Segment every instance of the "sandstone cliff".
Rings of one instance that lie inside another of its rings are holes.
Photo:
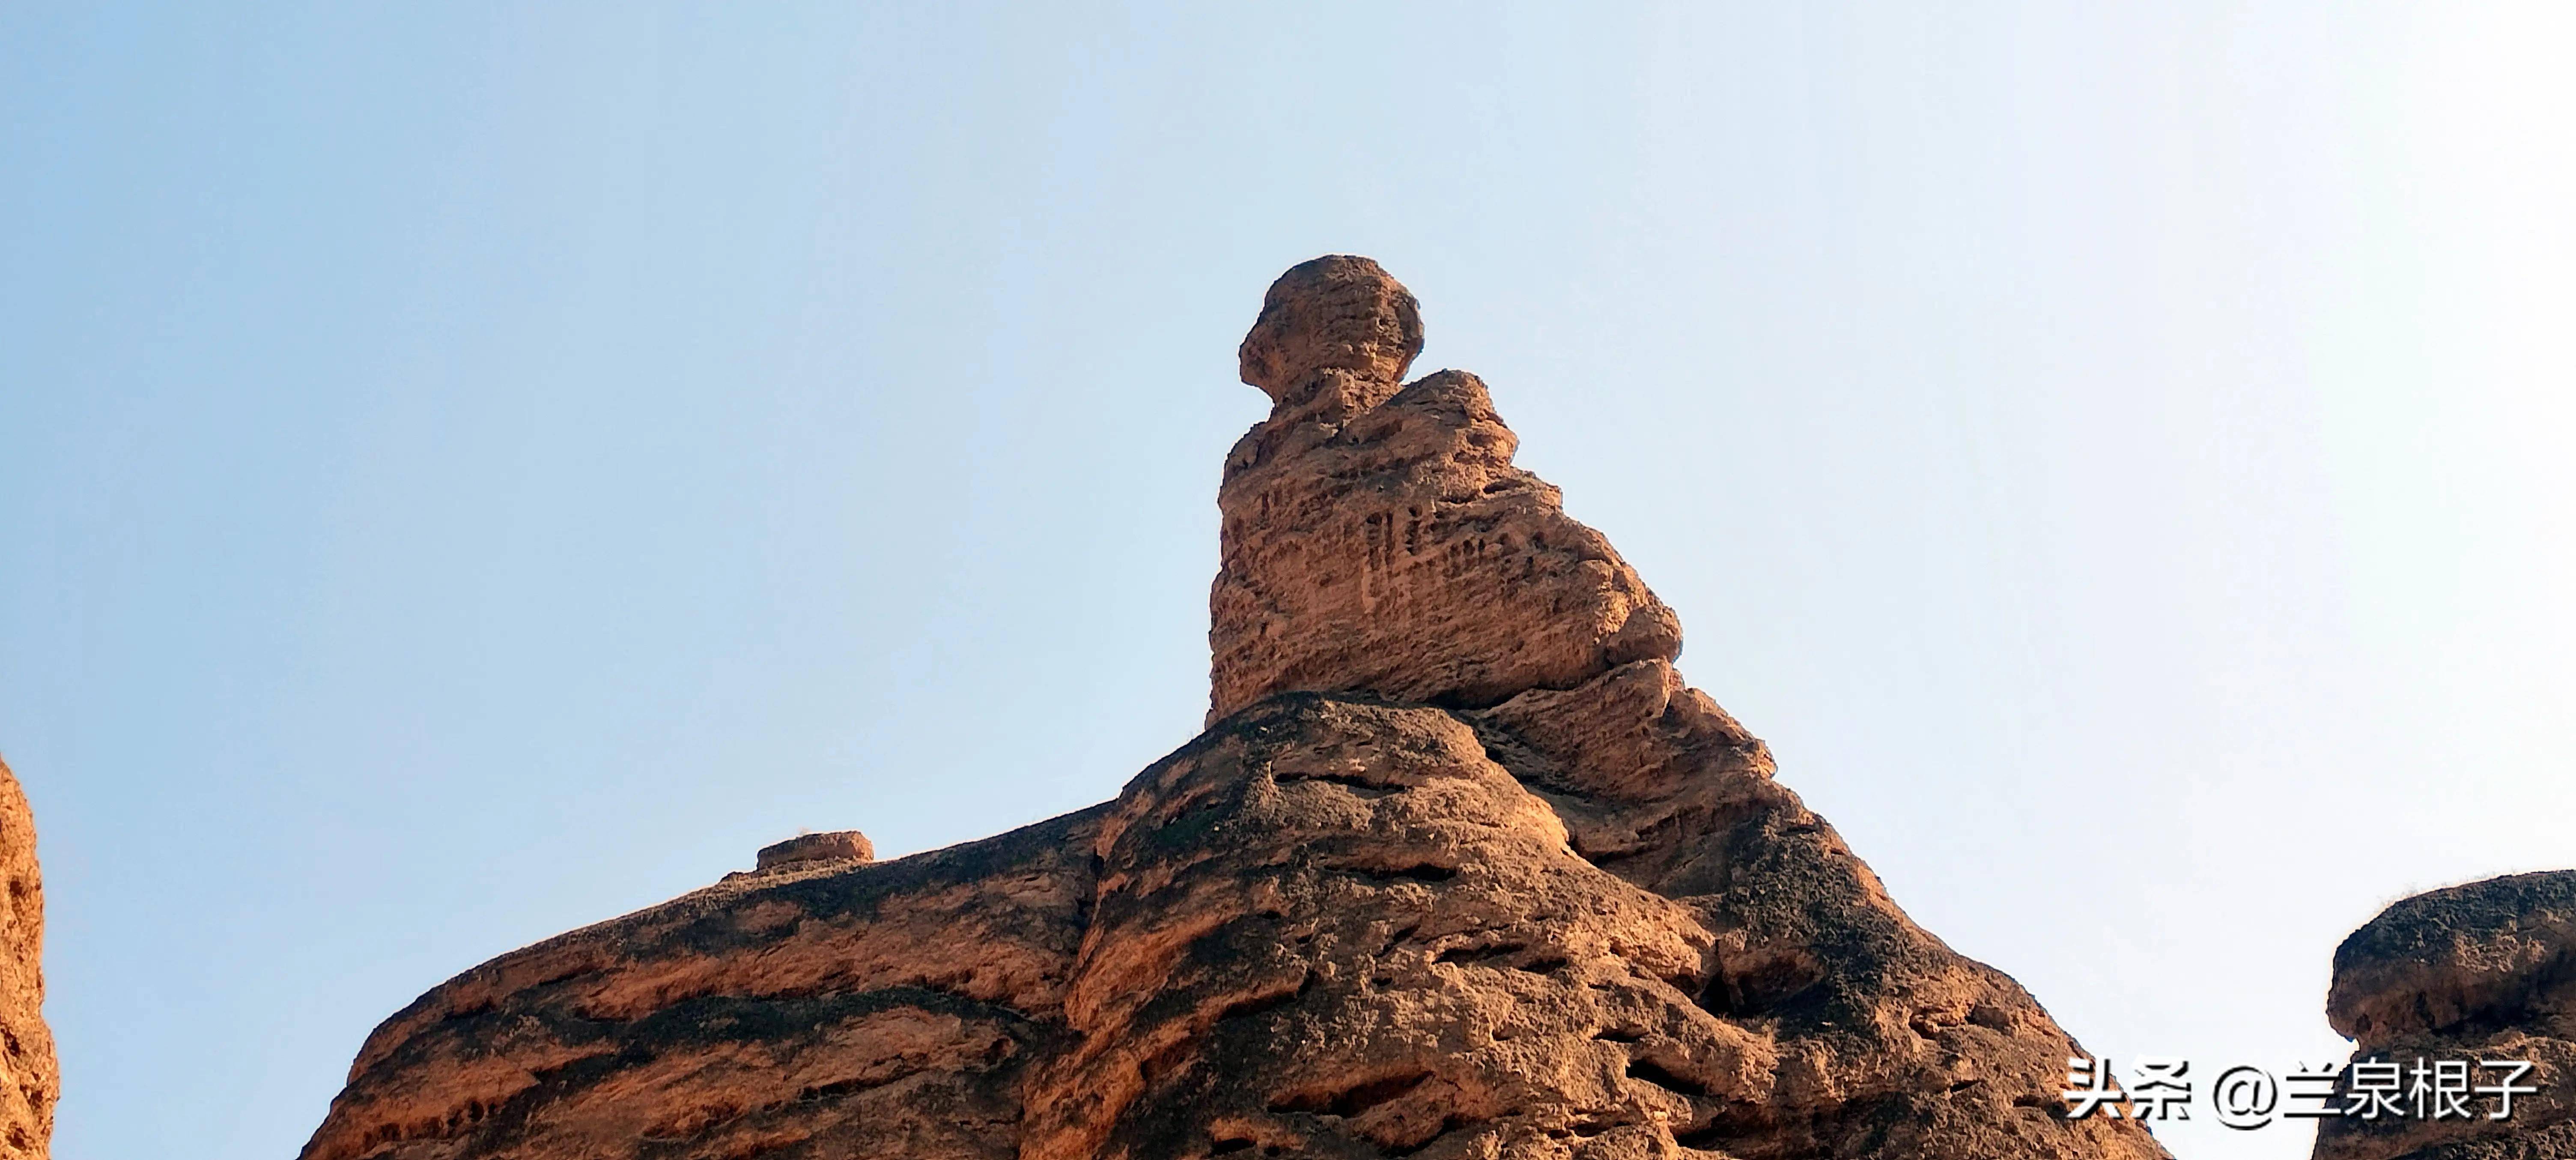
[[[40,1160],[48,1155],[59,1079],[51,1035],[41,1013],[44,987],[41,969],[43,898],[32,815],[22,789],[5,762],[0,762],[0,879],[7,887],[6,907],[0,907],[0,1160]]]
[[[1563,515],[1555,489],[1511,464],[1515,441],[1475,376],[1450,370],[1404,383],[1423,331],[1413,297],[1365,258],[1326,257],[1282,276],[1240,351],[1244,376],[1275,404],[1225,461],[1209,728],[1098,807],[985,841],[876,864],[857,840],[810,842],[674,902],[503,956],[431,991],[371,1035],[305,1160],[627,1157],[1015,1157],[1027,1160],[1193,1157],[2158,1157],[2164,1152],[2132,1121],[2064,1119],[2058,1094],[2074,1044],[2009,977],[1955,953],[1910,921],[1833,831],[1777,782],[1764,745],[1676,673],[1680,624],[1600,535]]]
[[[2513,1060],[2533,1063],[2532,1072],[2516,1082],[2539,1090],[2515,1098],[2511,1117],[2501,1121],[2486,1118],[2500,1106],[2492,1096],[2478,1101],[2471,1116],[2438,1118],[2413,1116],[2323,1119],[2314,1155],[2320,1160],[2557,1160],[2576,1155],[2576,1109],[2566,1085],[2576,1074],[2576,870],[2502,877],[2413,896],[2396,903],[2344,941],[2336,952],[2327,1012],[2332,1027],[2357,1043],[2353,1060],[2394,1061],[2411,1072],[2417,1060]],[[2473,1086],[2499,1086],[2508,1078],[2492,1068],[2472,1073]]]

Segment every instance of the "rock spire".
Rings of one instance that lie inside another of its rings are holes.
[[[1240,440],[1227,458],[1220,493],[1222,557],[1211,600],[1212,722],[1267,696],[1286,691],[1352,692],[1446,707],[1483,708],[1531,689],[1571,689],[1629,662],[1676,658],[1681,625],[1602,535],[1563,514],[1558,490],[1511,463],[1518,444],[1475,375],[1447,369],[1404,387],[1397,381],[1421,345],[1422,326],[1411,295],[1368,259],[1335,255],[1296,266],[1275,283],[1243,352],[1243,379],[1274,397],[1274,413]]]

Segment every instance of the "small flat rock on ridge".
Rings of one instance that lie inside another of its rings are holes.
[[[873,845],[861,832],[853,830],[803,834],[762,848],[756,854],[756,870],[763,871],[814,863],[854,860],[869,861],[874,859]]]

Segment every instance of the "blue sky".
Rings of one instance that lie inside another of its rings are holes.
[[[301,1146],[369,1027],[433,983],[501,951],[703,885],[799,828],[864,828],[889,855],[968,839],[1102,799],[1198,725],[1219,457],[1263,406],[1232,354],[1276,272],[1326,251],[1376,256],[1423,299],[1430,368],[1475,369],[1573,513],[1607,532],[1686,622],[1685,673],[1772,743],[1786,780],[1835,823],[1927,927],[2018,977],[2096,1053],[2280,1063],[2340,1053],[2320,1014],[2334,942],[2401,893],[2505,871],[2575,864],[2575,584],[2575,88],[2565,7],[2182,3],[2151,6],[1314,6],[8,5],[0,27],[0,744],[37,806],[49,892],[49,1006],[64,1064],[60,1156],[274,1158]],[[2169,1134],[2182,1156],[2304,1156],[2303,1132]]]

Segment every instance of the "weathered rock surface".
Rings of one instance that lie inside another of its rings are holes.
[[[2576,1103],[2566,1085],[2576,1077],[2576,870],[2507,876],[2421,894],[2399,901],[2345,940],[2336,952],[2327,1012],[2334,1029],[2357,1042],[2354,1060],[2396,1061],[2411,1071],[2416,1060],[2512,1060],[2533,1062],[2533,1072],[2517,1082],[2540,1090],[2515,1098],[2510,1119],[2486,1119],[2498,1106],[2492,1098],[2479,1101],[2471,1118],[2345,1117],[2321,1121],[2315,1155],[2321,1160],[2555,1160],[2576,1155]],[[2500,1071],[2473,1072],[2478,1086],[2501,1083]]]
[[[1242,352],[1242,376],[1279,400],[1273,415],[1239,441],[1227,459],[1220,494],[1222,557],[1211,600],[1212,722],[1267,695],[1284,691],[1366,691],[1405,702],[1484,707],[1530,689],[1569,689],[1629,661],[1675,658],[1680,648],[1680,624],[1600,534],[1563,514],[1558,491],[1510,462],[1518,444],[1474,375],[1446,370],[1405,387],[1399,384],[1423,334],[1409,294],[1366,259],[1333,256],[1299,266],[1279,280]]]
[[[1092,897],[1091,850],[1103,811],[1098,808],[978,842],[883,864],[839,860],[736,877],[647,911],[561,936],[482,965],[432,991],[376,1029],[353,1065],[349,1084],[302,1155],[312,1160],[370,1157],[1015,1157],[1027,1064],[1062,1051],[1064,996]]]
[[[888,862],[779,860],[660,907],[507,955],[433,990],[370,1037],[306,1160],[624,1157],[1016,1157],[1027,1160],[1250,1156],[1893,1158],[2162,1157],[2133,1121],[2062,1118],[2068,1037],[2010,978],[1953,952],[1909,921],[1829,827],[1776,781],[1764,745],[1678,675],[1679,623],[1598,534],[1563,515],[1555,490],[1510,464],[1515,441],[1475,378],[1452,370],[1402,384],[1422,331],[1413,297],[1366,259],[1334,257],[1296,267],[1275,285],[1242,352],[1243,376],[1275,402],[1225,464],[1222,566],[1213,591],[1211,727],[1097,808],[982,842]]]
[[[44,906],[33,818],[23,790],[5,762],[0,762],[0,881],[6,881],[6,906],[0,908],[0,1160],[47,1157],[59,1087],[59,1074],[50,1031],[41,1013],[44,990],[41,963]]]

